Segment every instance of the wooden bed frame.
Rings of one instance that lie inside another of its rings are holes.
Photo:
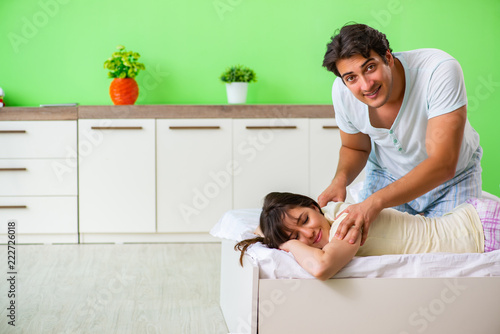
[[[221,247],[221,278],[220,301],[222,311],[230,333],[263,334],[298,333],[382,334],[411,334],[415,333],[436,334],[469,334],[473,333],[490,334],[500,334],[500,277],[414,278],[377,278],[331,279],[324,282],[314,279],[259,279],[259,269],[248,256],[244,257],[243,269],[239,264],[239,252],[233,251],[234,241],[223,240]]]

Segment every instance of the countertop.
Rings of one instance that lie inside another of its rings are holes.
[[[6,107],[0,108],[0,121],[45,120],[66,120],[89,119],[111,119],[115,118],[126,119],[137,119],[146,118],[150,119],[173,118],[334,118],[333,105],[296,105],[274,104],[261,104],[255,105],[243,104],[241,105],[126,105],[118,106],[110,105],[98,106],[86,105],[71,107]]]

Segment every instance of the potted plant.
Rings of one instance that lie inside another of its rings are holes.
[[[226,83],[226,87],[228,103],[232,104],[245,103],[247,94],[248,83],[257,81],[255,73],[252,69],[241,65],[236,65],[228,68],[221,74],[220,78],[222,82]]]
[[[145,65],[139,62],[140,54],[132,51],[126,51],[124,46],[118,45],[117,47],[118,51],[114,52],[111,57],[104,62],[104,68],[109,70],[108,75],[110,78],[114,78],[110,86],[109,93],[114,105],[123,105],[134,104],[137,99],[139,93],[139,89],[137,83],[134,78],[137,76],[140,70],[145,70]]]

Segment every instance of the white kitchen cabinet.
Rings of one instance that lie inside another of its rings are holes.
[[[157,206],[158,232],[207,232],[211,229],[224,213],[232,208],[232,200],[233,174],[234,166],[232,158],[232,119],[157,119]]]
[[[244,208],[261,207],[263,199],[267,193],[274,191],[284,191],[305,194],[309,192],[309,152],[308,119],[296,118],[286,118],[270,119],[233,119],[233,155],[236,168],[234,174],[233,206],[237,209]]]
[[[296,114],[301,117],[310,114],[297,106],[238,106],[234,108],[226,106],[174,107],[187,116],[182,120],[172,113],[169,107],[82,107],[76,110],[44,109],[42,118],[37,110],[20,110],[34,121],[0,121],[0,227],[9,220],[16,220],[20,243],[125,242],[197,242],[216,241],[207,233],[226,211],[233,209],[261,207],[264,196],[271,191],[286,191],[306,194],[314,198],[328,185],[335,171],[340,143],[337,130],[322,127],[335,125],[335,119],[295,118],[264,118]],[[18,110],[8,108],[2,119],[18,119]],[[242,113],[253,114],[263,118],[240,118]],[[6,229],[0,232],[0,243],[6,240]],[[118,112],[123,113],[123,118],[115,118]],[[134,116],[138,108],[142,115]],[[98,118],[112,115],[110,119]]]
[[[318,196],[322,193],[331,182],[335,174],[338,162],[338,155],[341,145],[340,133],[334,118],[328,119],[310,119],[310,145],[309,149],[310,153],[310,183],[309,196],[316,200]]]
[[[156,229],[156,210],[155,123],[155,119],[80,119],[79,125],[79,224],[81,233],[154,233]]]
[[[0,122],[0,196],[0,226],[6,226],[8,221],[13,220],[17,222],[18,243],[51,243],[55,242],[70,243],[78,243],[77,184],[77,128],[76,121],[8,121]],[[6,229],[0,235],[0,242],[4,242]]]
[[[340,131],[337,126],[336,122],[334,118],[319,118],[315,119],[310,119],[310,145],[309,149],[310,155],[310,181],[309,196],[317,201],[318,197],[330,184],[335,175],[339,158],[339,152],[341,145]],[[348,188],[346,201],[353,203],[354,199],[352,196],[350,190],[356,184],[364,179],[364,172],[362,172]]]

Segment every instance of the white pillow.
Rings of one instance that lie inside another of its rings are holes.
[[[257,235],[253,233],[259,224],[261,209],[237,209],[229,211],[224,214],[215,226],[211,229],[210,234],[215,237],[232,240],[238,242],[247,239],[253,238]]]
[[[297,263],[292,254],[278,249],[271,249],[261,243],[257,243],[250,246],[247,250],[247,255],[251,257],[258,266],[261,278],[314,278],[308,273]],[[210,234],[215,237],[232,240],[236,242],[246,239],[251,239],[257,236],[253,233],[259,224],[261,209],[238,209],[226,212],[215,226],[211,229]]]

